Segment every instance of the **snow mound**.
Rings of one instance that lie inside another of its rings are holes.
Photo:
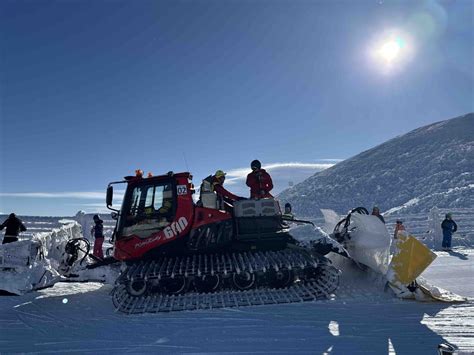
[[[11,243],[0,245],[0,290],[19,295],[37,289],[45,288],[54,284],[61,278],[58,271],[62,260],[65,245],[69,239],[82,237],[81,228],[77,222],[72,222],[52,231],[37,234],[30,240],[23,240]]]

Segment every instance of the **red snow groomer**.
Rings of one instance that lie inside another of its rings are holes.
[[[165,175],[144,178],[140,170],[135,176],[126,177],[124,181],[110,183],[107,190],[107,207],[115,212],[113,216],[117,221],[114,233],[114,258],[126,263],[113,291],[113,303],[121,312],[134,313],[171,311],[308,301],[326,297],[338,287],[339,271],[322,255],[329,251],[303,247],[289,234],[288,227],[282,217],[278,202],[272,198],[257,200],[244,200],[235,202],[230,212],[220,209],[215,196],[201,196],[200,204],[192,202],[194,190],[189,173],[169,173]],[[127,184],[121,209],[112,208],[113,184]]]

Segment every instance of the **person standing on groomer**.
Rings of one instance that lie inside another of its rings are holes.
[[[270,192],[273,188],[273,184],[272,179],[268,173],[263,169],[261,168],[261,164],[259,160],[253,160],[251,166],[252,172],[247,175],[246,185],[250,187],[250,198],[254,199],[269,198],[273,198]]]

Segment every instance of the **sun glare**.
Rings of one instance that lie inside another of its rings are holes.
[[[381,33],[372,41],[371,46],[372,65],[375,64],[380,71],[384,73],[392,73],[397,72],[405,66],[413,56],[413,47],[411,37],[407,34],[401,31],[387,31]]]
[[[382,45],[380,49],[380,56],[387,62],[391,62],[395,60],[399,54],[400,52],[400,45],[395,41],[389,41]]]

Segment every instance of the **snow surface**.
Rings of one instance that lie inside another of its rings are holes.
[[[352,262],[337,255],[331,256],[335,266],[343,270],[340,286],[332,300],[295,304],[291,304],[156,314],[126,315],[115,311],[109,294],[113,286],[99,283],[58,283],[54,287],[18,296],[0,296],[0,354],[21,353],[96,353],[104,351],[119,353],[181,353],[362,354],[436,354],[437,345],[447,341],[458,346],[462,353],[474,353],[474,255],[473,240],[468,238],[465,245],[458,243],[453,252],[437,252],[438,257],[422,276],[433,284],[470,298],[467,303],[451,304],[397,299],[385,290],[383,280],[361,270]],[[307,235],[309,226],[302,226],[292,232],[297,237]],[[415,215],[407,219],[408,226],[415,228],[421,219]],[[58,219],[47,222],[56,228]],[[32,225],[41,225],[42,220],[38,219]],[[111,222],[106,228],[111,232]]]
[[[114,311],[109,293],[112,286],[96,283],[60,283],[51,288],[20,296],[0,297],[0,348],[2,354],[21,352],[48,353],[95,353],[106,350],[122,353],[174,352],[187,353],[239,353],[380,354],[390,353],[407,354],[435,354],[437,345],[443,342],[454,343],[465,353],[474,352],[474,287],[472,281],[474,266],[474,250],[459,249],[450,254],[441,251],[433,266],[423,275],[430,281],[470,298],[469,302],[461,304],[425,303],[397,299],[385,292],[379,280],[357,268],[349,261],[338,256],[333,257],[335,264],[344,269],[340,287],[333,300],[296,304],[156,314],[126,315]]]
[[[96,353],[102,351],[121,353],[175,352],[184,353],[228,353],[387,354],[391,346],[396,354],[434,354],[438,344],[447,341],[456,344],[464,353],[474,352],[474,299],[467,303],[455,305],[439,303],[422,303],[396,299],[383,291],[375,280],[368,278],[366,274],[352,266],[344,275],[340,289],[333,300],[309,303],[159,314],[127,315],[115,312],[109,294],[112,286],[95,283],[60,283],[51,288],[25,295],[0,298],[0,346],[3,353],[25,352],[46,353]],[[425,275],[432,282],[445,285],[452,277],[453,272],[459,273],[460,267],[465,268],[461,272],[466,279],[472,277],[474,250],[461,250],[468,254],[465,260],[441,252],[432,271]],[[474,298],[474,289],[472,282],[459,282],[452,290]]]

